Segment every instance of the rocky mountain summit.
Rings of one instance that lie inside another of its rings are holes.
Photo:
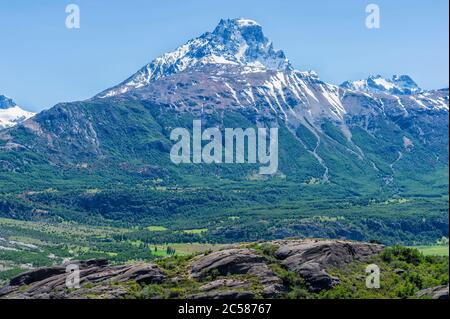
[[[340,279],[329,274],[328,271],[340,267],[344,267],[354,262],[364,262],[384,250],[382,245],[346,241],[318,240],[310,239],[306,240],[286,240],[263,243],[255,245],[239,245],[221,250],[191,257],[175,270],[167,268],[166,263],[144,263],[119,266],[108,264],[106,260],[71,261],[64,265],[33,270],[11,279],[9,285],[0,290],[0,298],[109,298],[120,298],[129,295],[133,285],[162,285],[169,283],[180,285],[184,282],[195,288],[185,296],[192,299],[245,298],[254,298],[261,296],[268,298],[280,297],[290,289],[281,275],[283,271],[297,275],[304,280],[305,288],[311,292],[317,292],[330,289],[340,284]],[[69,263],[78,265],[80,270],[80,289],[66,289],[66,267]]]
[[[0,94],[0,129],[11,127],[20,123],[35,115],[35,113],[29,112],[24,110],[20,107],[10,98]]]
[[[275,50],[272,43],[264,35],[261,27],[256,21],[245,19],[222,19],[213,32],[207,32],[197,38],[191,40],[172,52],[164,54],[145,66],[135,74],[120,84],[99,94],[98,97],[109,97],[119,95],[134,89],[140,88],[162,78],[193,68],[205,65],[214,64],[245,66],[249,72],[255,72],[263,70],[285,70],[292,69],[289,62],[282,51]]]
[[[10,98],[3,95],[0,95],[0,109],[6,109],[12,107],[14,107],[16,105],[14,101]]]

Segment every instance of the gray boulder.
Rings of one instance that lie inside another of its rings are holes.
[[[331,288],[340,283],[339,279],[328,274],[326,270],[342,267],[354,261],[364,261],[383,250],[384,246],[375,244],[345,241],[308,239],[306,240],[284,241],[277,241],[273,243],[279,247],[276,251],[275,255],[277,259],[282,260],[281,264],[290,271],[295,272],[305,279],[310,291],[316,292],[322,290]]]
[[[0,298],[13,299],[83,299],[93,295],[102,298],[120,298],[126,295],[127,291],[124,287],[116,284],[130,281],[134,281],[140,284],[160,283],[165,280],[165,276],[157,266],[153,264],[143,263],[121,266],[110,266],[106,260],[92,260],[88,261],[73,261],[69,263],[78,265],[80,272],[80,289],[67,289],[66,282],[67,275],[66,270],[66,265],[36,269],[13,278],[8,285],[0,290]]]
[[[449,287],[448,285],[446,286],[439,286],[426,289],[420,291],[415,295],[420,298],[426,297],[430,297],[433,299],[449,299]]]
[[[199,290],[203,292],[207,292],[218,289],[225,288],[232,288],[236,289],[247,288],[250,286],[250,283],[244,280],[226,279],[220,279],[205,284],[200,287]]]
[[[235,275],[251,275],[259,278],[260,283],[263,287],[263,294],[267,297],[273,297],[283,290],[282,280],[269,268],[267,259],[263,256],[256,254],[255,250],[243,248],[245,249],[228,249],[211,253],[203,256],[193,261],[190,268],[190,277],[197,280],[201,280],[214,275],[224,276]]]
[[[212,292],[196,294],[188,296],[187,299],[214,299],[216,300],[221,299],[240,300],[253,299],[255,298],[255,294],[251,292],[247,291],[236,291],[230,290],[232,291],[212,291]]]

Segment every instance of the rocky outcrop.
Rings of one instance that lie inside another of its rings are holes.
[[[324,240],[320,240],[308,239],[310,240],[282,241],[273,242],[279,247],[275,253],[276,258],[282,260],[281,264],[288,270],[295,272],[305,279],[310,291],[316,292],[322,290],[331,288],[340,283],[339,279],[328,274],[326,270],[334,268],[339,268],[348,264],[354,261],[363,261],[372,256],[378,253],[383,249],[382,245],[346,241]]]
[[[72,261],[69,265],[77,265],[79,270],[80,289],[68,289],[66,282],[68,277],[67,264],[60,266],[50,267],[33,270],[13,278],[8,285],[0,290],[0,298],[21,299],[82,299],[94,296],[97,298],[120,298],[126,295],[129,291],[119,284],[131,281],[140,284],[146,284],[161,283],[166,277],[159,268],[153,264],[145,263],[121,266],[112,266],[105,260],[90,260],[88,261]]]
[[[448,285],[446,286],[439,286],[422,290],[417,293],[416,296],[420,298],[429,297],[433,299],[449,299],[449,287]]]
[[[188,296],[187,299],[230,299],[234,300],[245,299],[253,299],[255,298],[255,294],[251,292],[247,291],[236,291],[230,290],[232,291],[214,291],[206,293],[202,293]]]
[[[296,273],[304,279],[308,288],[312,292],[317,292],[326,289],[330,289],[341,282],[338,278],[330,275],[326,270],[342,267],[354,261],[363,261],[378,253],[383,249],[382,245],[344,241],[307,239],[309,240],[297,240],[275,241],[268,244],[276,246],[275,257],[285,269]],[[228,249],[202,256],[191,264],[190,277],[199,280],[213,276],[248,275],[253,275],[260,279],[260,283],[263,287],[264,296],[275,296],[283,291],[282,281],[270,268],[268,259],[251,249]],[[214,281],[214,289],[229,289],[231,283],[224,281]]]
[[[282,282],[270,268],[266,257],[259,255],[252,249],[227,249],[202,256],[192,262],[190,270],[190,277],[199,280],[212,276],[248,275],[259,279],[259,283],[263,288],[263,295],[266,297],[274,297],[283,290]],[[222,287],[226,287],[229,282],[222,282]]]
[[[207,292],[221,288],[225,287],[228,288],[233,288],[235,289],[248,288],[251,284],[243,280],[227,279],[220,279],[205,284],[201,286],[199,290],[203,292]]]
[[[181,296],[191,299],[233,299],[272,298],[282,297],[292,289],[292,277],[295,273],[304,280],[307,289],[311,292],[317,292],[334,287],[340,283],[340,279],[329,274],[334,269],[341,268],[355,261],[363,262],[382,251],[383,245],[336,240],[283,240],[257,244],[236,246],[192,257],[187,264],[180,265],[175,275],[170,276],[171,271],[164,272],[159,266],[151,263],[140,263],[128,265],[111,265],[105,260],[97,260],[70,262],[79,266],[80,288],[68,289],[66,284],[68,264],[33,270],[11,279],[9,285],[0,290],[0,298],[48,299],[115,298],[130,297],[130,287],[162,284],[156,289],[167,292],[160,295],[150,295],[155,298],[169,296],[173,287],[185,287]],[[436,299],[448,294],[448,286],[425,290],[419,293],[417,297],[430,296]]]

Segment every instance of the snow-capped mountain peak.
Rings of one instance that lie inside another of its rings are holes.
[[[294,126],[302,122],[320,129],[324,119],[341,123],[341,127],[345,127],[346,117],[368,111],[359,104],[370,105],[373,112],[386,112],[388,108],[393,109],[406,116],[413,110],[448,110],[448,98],[445,92],[433,92],[426,95],[408,75],[396,75],[389,79],[379,76],[371,76],[365,80],[344,82],[341,87],[323,82],[314,71],[303,72],[293,69],[283,52],[275,50],[271,41],[265,37],[261,27],[256,21],[245,19],[222,19],[214,30],[189,41],[174,51],[163,55],[144,67],[131,77],[117,86],[101,93],[95,98],[102,98],[121,95],[142,100],[147,100],[179,110],[188,110],[192,112],[211,112],[218,109],[247,108],[268,116],[274,114]],[[349,129],[344,133],[349,136]]]
[[[6,96],[0,95],[0,129],[2,129],[14,126],[19,123],[35,115],[35,113],[29,112],[24,110],[20,107],[16,105],[14,101]]]
[[[181,72],[189,68],[211,64],[225,64],[243,66],[256,72],[264,70],[284,71],[292,68],[283,51],[275,50],[273,44],[264,35],[261,25],[252,20],[239,18],[237,19],[222,19],[212,33],[208,32],[197,38],[191,40],[174,51],[165,54],[145,66],[135,74],[117,86],[100,93],[97,97],[107,97],[125,93],[133,89],[144,87],[153,81]]]
[[[210,43],[213,44],[213,50],[217,50],[217,53],[225,57],[229,61],[243,65],[252,65],[252,64],[266,68],[270,70],[284,70],[291,67],[289,62],[282,51],[276,51],[273,46],[273,43],[265,37],[261,26],[256,21],[245,19],[229,19],[225,20],[221,20],[219,24],[212,33],[210,39]]]
[[[387,93],[401,95],[408,95],[421,93],[422,89],[418,86],[410,76],[406,75],[394,75],[391,79],[385,78],[380,75],[370,76],[366,79],[354,81],[347,81],[341,84],[341,87],[352,90],[358,91],[362,91],[374,93]]]

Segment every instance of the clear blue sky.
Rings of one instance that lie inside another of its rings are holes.
[[[229,0],[225,1],[197,0],[182,1],[178,0],[68,0],[12,1],[0,0],[0,94],[9,95],[21,105],[32,110],[38,110],[50,107],[59,102],[86,99],[107,88],[120,82],[156,57],[207,31],[211,31],[221,18],[243,17],[257,20],[277,48],[283,49],[296,68],[303,70],[314,69],[324,81],[338,84],[348,79],[357,79],[372,74],[390,75],[398,73],[409,74],[426,89],[448,87],[449,49],[449,31],[448,0],[317,0],[313,1],[289,0]],[[68,30],[65,26],[65,6],[70,3],[79,4],[81,11],[81,30]],[[381,11],[381,30],[370,30],[365,27],[365,6],[370,3],[379,4]]]

